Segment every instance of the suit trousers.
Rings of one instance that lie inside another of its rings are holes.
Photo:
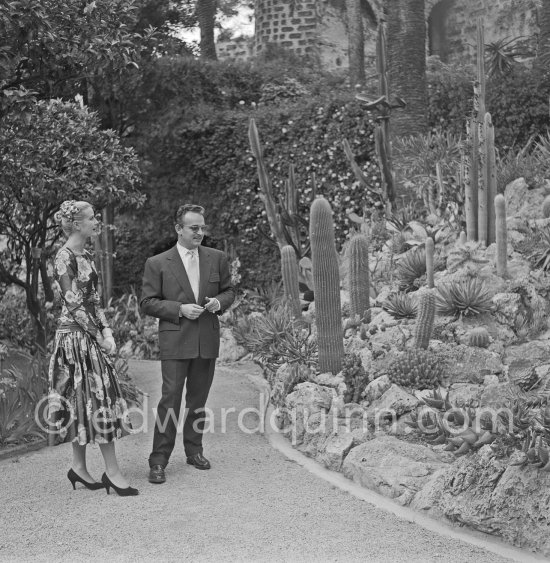
[[[175,445],[184,386],[186,387],[185,407],[187,414],[183,427],[183,442],[186,456],[191,456],[203,452],[202,439],[205,422],[204,409],[213,378],[216,359],[192,358],[194,359],[179,359],[161,360],[162,378],[162,396],[158,404],[153,443],[153,448],[149,458],[149,465],[167,465]]]

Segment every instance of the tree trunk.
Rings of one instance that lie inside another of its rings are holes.
[[[352,88],[356,85],[364,85],[366,80],[365,75],[364,46],[364,35],[363,22],[361,10],[361,0],[346,0],[346,5],[348,28],[348,49],[349,65],[350,81]]]
[[[201,58],[211,60],[217,60],[214,35],[216,7],[216,0],[197,0],[196,7],[196,11],[198,19],[200,31],[200,52]]]
[[[538,14],[539,33],[537,49],[537,55],[534,63],[535,67],[541,70],[541,71],[548,70],[548,65],[550,62],[550,0],[541,0],[541,4],[538,9]]]
[[[426,110],[427,100],[426,61],[426,25],[424,0],[387,0],[386,6],[388,25],[388,63],[390,90],[392,96],[397,96],[405,100],[407,106],[403,109],[392,111],[391,126],[393,136],[413,135],[425,132],[427,128],[427,115]]]

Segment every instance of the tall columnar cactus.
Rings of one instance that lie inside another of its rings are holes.
[[[429,291],[420,296],[415,334],[415,347],[418,348],[427,349],[432,334],[436,307],[436,299],[433,291]]]
[[[479,136],[477,124],[475,118],[471,118],[468,128],[468,139],[471,144],[471,153],[469,159],[469,174],[464,176],[465,186],[465,210],[468,241],[477,241],[477,235],[478,197],[478,179],[479,157]]]
[[[467,238],[467,234],[463,231],[461,231],[459,237],[459,244],[462,245],[466,244],[468,240]]]
[[[542,209],[544,219],[545,218],[549,218],[550,216],[550,195],[546,196],[543,202]]]
[[[358,234],[351,239],[349,251],[349,279],[350,303],[351,313],[354,318],[357,314],[362,319],[370,306],[369,268],[368,261],[368,240],[365,234]]]
[[[319,356],[319,369],[323,372],[338,373],[342,368],[342,360],[344,355],[343,334],[341,315],[340,281],[339,276],[338,258],[335,245],[334,228],[331,206],[325,198],[318,198],[312,204],[310,214],[310,237],[312,253],[312,265],[315,290],[315,303]]]
[[[507,275],[507,239],[506,216],[506,205],[504,196],[502,194],[498,194],[494,199],[494,206],[496,218],[496,249],[497,275],[503,277]]]
[[[288,301],[292,309],[295,318],[301,318],[301,307],[299,295],[299,278],[298,267],[295,250],[291,245],[286,245],[281,250],[281,265],[282,275],[285,297]]]
[[[487,194],[487,199],[488,203],[493,203],[497,193],[496,160],[494,141],[494,128],[490,113],[486,113],[484,119],[485,162],[484,179],[484,183]],[[486,244],[489,245],[496,241],[495,222],[495,206],[489,204],[487,210],[487,233]]]
[[[430,289],[434,288],[434,241],[431,237],[427,237],[425,243],[426,266],[427,280],[427,285]]]

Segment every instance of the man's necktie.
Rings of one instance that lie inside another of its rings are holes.
[[[195,296],[195,299],[198,303],[199,289],[199,269],[198,258],[196,254],[190,251],[186,254],[188,254],[188,263],[187,272],[191,287]]]

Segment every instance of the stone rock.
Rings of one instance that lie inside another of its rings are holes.
[[[392,384],[381,396],[378,400],[374,401],[370,406],[367,412],[370,413],[382,413],[385,411],[389,411],[389,413],[395,413],[396,417],[398,417],[405,413],[412,411],[420,402],[418,398],[408,393],[396,384]]]
[[[495,294],[492,300],[495,307],[495,314],[501,323],[504,323],[511,327],[515,326],[515,319],[522,309],[521,296],[517,293],[508,293],[499,293]]]
[[[524,468],[509,466],[507,460],[495,458],[489,446],[484,446],[478,453],[461,457],[453,464],[443,470],[433,474],[430,480],[424,482],[421,492],[417,494],[412,504],[416,508],[422,508],[431,512],[435,515],[442,515],[469,527],[499,537],[517,546],[535,550],[546,556],[550,555],[550,473],[528,467]],[[353,449],[346,459],[346,463],[354,451]]]
[[[227,328],[221,328],[220,333],[220,346],[218,360],[221,363],[235,362],[242,358],[247,354],[247,350],[242,346],[238,344],[230,328],[226,327]]]
[[[500,381],[497,375],[491,374],[484,376],[483,383],[483,385],[486,387],[490,385],[495,385],[499,383]]]
[[[504,194],[506,205],[506,213],[510,218],[511,216],[531,219],[538,218],[542,218],[542,204],[546,195],[546,191],[545,187],[534,189],[530,189],[524,178],[520,178],[510,183],[505,189]]]
[[[411,328],[402,326],[396,323],[392,326],[386,326],[384,330],[379,330],[374,334],[369,336],[369,345],[373,355],[383,352],[388,352],[402,349],[411,338],[412,336],[412,332]]]
[[[390,388],[392,384],[387,374],[382,376],[377,378],[370,382],[366,387],[363,393],[363,397],[365,401],[369,404],[378,399]]]
[[[456,345],[444,343],[440,343],[432,342],[430,347],[446,360],[446,366],[444,370],[443,383],[445,387],[449,387],[453,383],[482,383],[485,375],[502,373],[504,368],[501,360],[499,354],[486,349],[468,346],[460,344]]]
[[[510,389],[510,385],[507,383],[497,383],[486,386],[480,397],[481,406],[485,407],[498,408],[502,407],[505,403],[509,395]]]
[[[313,375],[311,378],[314,383],[325,386],[334,388],[338,388],[340,384],[344,381],[344,377],[340,375],[334,375],[330,373],[325,373]]]
[[[286,397],[292,390],[296,381],[302,381],[309,378],[310,372],[306,366],[300,366],[296,367],[284,362],[277,370],[272,382],[271,401],[274,405],[278,406],[284,403]]]
[[[302,443],[304,439],[304,434],[309,432],[309,420],[311,416],[317,413],[327,413],[330,409],[333,397],[335,393],[333,389],[317,385],[311,382],[305,382],[297,385],[292,393],[288,394],[285,399],[284,406],[281,410],[286,431],[284,433],[292,442],[294,446]]]
[[[470,404],[473,406],[480,403],[482,393],[484,389],[483,385],[463,383],[453,383],[449,389],[449,399],[452,404],[458,407]]]
[[[335,471],[340,471],[344,460],[353,446],[354,438],[351,432],[345,432],[330,435],[317,452],[316,459],[323,464],[329,469]]]
[[[374,326],[379,327],[383,325],[389,327],[397,325],[398,321],[387,312],[382,309],[379,313],[374,316],[369,324],[369,328]]]
[[[403,441],[391,436],[383,435],[362,444],[351,449],[343,462],[343,472],[345,476],[362,485],[394,499],[405,505],[409,503],[417,492],[423,487],[434,471],[440,469],[446,465],[432,450],[424,446]]]
[[[518,345],[510,346],[506,349],[505,361],[508,364],[515,360],[521,360],[528,357],[534,364],[541,363],[539,364],[546,363],[550,360],[550,341],[532,340]]]

